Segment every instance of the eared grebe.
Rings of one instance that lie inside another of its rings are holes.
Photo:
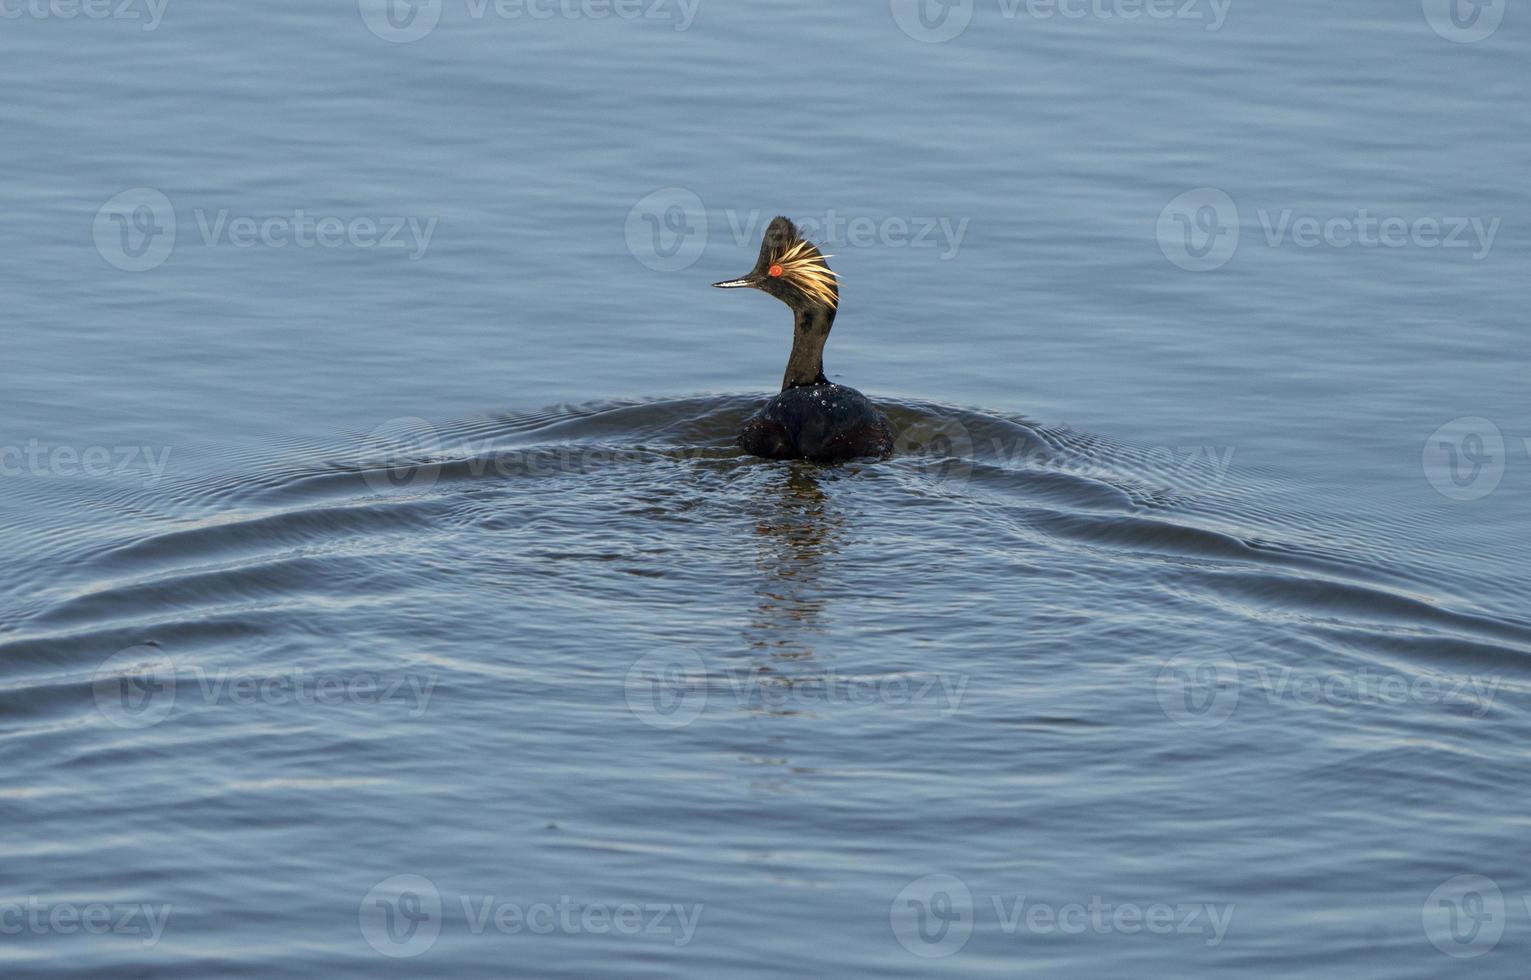
[[[804,459],[822,463],[890,455],[894,438],[888,421],[858,390],[828,382],[822,368],[822,351],[836,316],[839,294],[835,276],[818,247],[802,238],[790,220],[777,216],[766,231],[756,268],[744,278],[713,284],[720,288],[756,288],[777,298],[794,311],[794,338],[781,392],[746,422],[736,442],[748,453],[772,459]]]

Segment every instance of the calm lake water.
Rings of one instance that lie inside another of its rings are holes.
[[[6,319],[0,422],[0,816],[0,971],[7,976],[1061,976],[1524,977],[1531,968],[1531,494],[1531,399],[1527,399],[1531,4],[1516,2],[1129,0],[723,4],[710,0],[357,2],[0,1],[0,271]],[[825,241],[844,288],[826,370],[879,400],[901,433],[897,458],[826,468],[741,458],[731,436],[782,376],[791,320],[770,298],[706,288],[751,267],[765,223],[780,212]]]

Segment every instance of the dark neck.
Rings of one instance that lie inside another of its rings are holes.
[[[822,352],[835,318],[835,309],[824,306],[816,306],[803,309],[794,309],[794,340],[783,383],[783,390],[795,387],[828,383],[823,371]]]

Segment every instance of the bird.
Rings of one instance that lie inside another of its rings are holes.
[[[895,439],[889,420],[860,391],[829,381],[823,371],[822,352],[836,317],[839,301],[838,279],[820,248],[804,238],[791,220],[778,216],[766,227],[756,267],[745,277],[712,284],[717,288],[754,288],[775,297],[793,310],[794,338],[780,392],[745,423],[736,441],[747,454],[775,460],[806,460],[818,463],[835,463],[859,458],[891,456]]]

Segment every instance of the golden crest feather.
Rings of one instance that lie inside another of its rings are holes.
[[[827,266],[826,261],[831,256],[822,254],[818,248],[806,240],[797,240],[775,258],[774,263],[782,268],[781,277],[832,308],[838,306],[837,274]]]

